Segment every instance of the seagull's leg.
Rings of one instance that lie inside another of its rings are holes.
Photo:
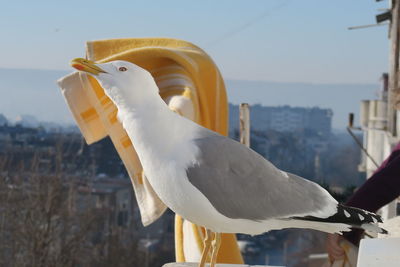
[[[215,267],[217,259],[217,257],[221,242],[221,234],[219,233],[215,233],[215,237],[213,241],[212,242],[212,254],[210,267]]]
[[[213,236],[213,234],[211,230],[206,229],[205,233],[204,246],[200,262],[198,266],[199,267],[205,267],[205,265],[209,252],[210,249]]]

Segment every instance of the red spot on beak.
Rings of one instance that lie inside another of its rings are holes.
[[[79,64],[74,64],[72,65],[75,69],[80,70],[84,70],[84,66]]]

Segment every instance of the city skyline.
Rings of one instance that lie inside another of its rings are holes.
[[[329,108],[333,110],[332,128],[337,129],[344,129],[347,123],[347,116],[350,112],[356,114],[356,123],[359,110],[360,100],[375,98],[380,87],[379,83],[369,84],[327,84],[305,83],[286,83],[259,81],[225,80],[229,103],[236,104],[246,102],[251,105],[260,104],[267,106],[278,106],[289,105],[293,107],[312,107]],[[55,122],[75,124],[70,111],[69,111],[61,92],[56,83],[57,79],[70,72],[67,71],[33,70],[8,70],[0,68],[0,94],[7,97],[0,98],[0,113],[4,114],[8,119],[13,120],[19,115],[32,115],[41,121]]]
[[[280,106],[289,105],[293,107],[312,107],[329,108],[333,110],[332,128],[337,129],[344,129],[347,123],[347,115],[351,112],[356,115],[356,123],[361,100],[375,98],[380,87],[379,83],[373,84],[329,84],[295,83],[281,83],[261,81],[225,80],[229,103],[236,104],[246,102],[251,105],[260,104],[267,106]],[[19,115],[32,115],[41,121],[75,124],[70,111],[69,111],[61,92],[56,83],[57,79],[62,76],[68,74],[68,71],[30,70],[6,70],[0,68],[0,94],[7,97],[0,98],[0,113],[4,114],[8,119],[13,120]],[[20,79],[21,75],[25,78]]]

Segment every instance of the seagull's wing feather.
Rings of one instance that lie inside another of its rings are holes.
[[[228,217],[255,220],[263,220],[273,218],[286,218],[294,216],[301,216],[312,215],[327,217],[336,211],[337,202],[322,188],[316,184],[292,174],[282,172],[256,152],[233,140],[202,128],[202,137],[194,140],[200,151],[198,163],[187,169],[187,175],[190,182],[207,197],[213,206],[222,214]]]

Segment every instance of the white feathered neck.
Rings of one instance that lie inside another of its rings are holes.
[[[197,150],[193,145],[192,141],[196,136],[196,125],[191,121],[170,110],[166,104],[159,95],[150,94],[146,94],[142,96],[140,104],[136,101],[130,101],[126,98],[123,103],[116,103],[118,110],[118,117],[131,140],[137,152],[144,169],[153,168],[155,164],[160,164],[167,161],[185,167],[195,162]],[[158,92],[158,88],[144,88],[142,89],[152,91],[156,89]],[[154,81],[151,85],[157,87]]]

